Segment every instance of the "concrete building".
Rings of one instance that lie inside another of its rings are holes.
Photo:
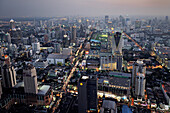
[[[10,21],[10,28],[11,30],[15,28],[15,22],[12,18]]]
[[[24,89],[25,93],[36,94],[38,93],[37,78],[36,70],[35,67],[34,68],[31,64],[27,64],[24,68],[23,73],[24,87]]]
[[[38,52],[39,54],[40,50],[40,42],[38,42],[38,38],[36,41],[32,43],[32,47],[33,53],[34,53]]]
[[[141,59],[137,60],[133,65],[132,74],[132,87],[136,86],[135,85],[135,79],[137,75],[137,73],[140,73],[145,74],[146,72],[146,67],[143,61],[144,60],[139,60]]]
[[[61,53],[61,44],[59,43],[54,43],[54,52],[57,53]]]
[[[76,26],[73,26],[72,28],[72,32],[71,43],[75,43],[76,41]]]
[[[117,72],[110,72],[109,75],[109,77],[104,77],[99,79],[98,82],[98,90],[101,91],[108,92],[113,94],[117,96],[124,96],[128,97],[130,94],[130,88],[131,78],[131,74],[127,73]]]
[[[105,17],[105,23],[108,24],[109,20],[109,16],[107,14]]]
[[[70,55],[58,54],[49,54],[47,58],[48,63],[51,64],[55,64],[60,63],[65,64],[66,60],[69,56]]]
[[[1,70],[2,78],[3,87],[8,88],[14,87],[16,84],[16,73],[14,68],[11,64],[10,62],[10,58],[6,55],[1,59],[4,61],[1,61],[1,66],[2,66]]]
[[[133,94],[135,94],[137,96],[143,97],[144,95],[145,86],[146,78],[145,80],[146,67],[143,61],[143,60],[140,59],[136,61],[133,66],[132,75],[132,90]]]
[[[122,33],[118,32],[116,32],[112,38],[112,54],[116,54],[114,53],[119,54],[117,53],[122,54],[122,50],[123,40]]]
[[[100,113],[117,113],[117,106],[115,102],[116,101],[108,100],[104,100],[101,108],[100,109]]]
[[[92,75],[90,76],[81,76],[81,77],[78,83],[79,83],[78,86],[78,112],[81,113],[86,113],[91,110],[96,111],[97,111],[97,103],[98,105],[97,96],[97,80],[96,76]]]
[[[135,87],[135,95],[137,95],[139,97],[143,97],[145,93],[144,91],[145,89],[145,84],[146,82],[145,75],[141,73],[140,73],[136,76]]]

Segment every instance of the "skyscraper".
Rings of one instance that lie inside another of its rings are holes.
[[[8,42],[8,44],[11,44],[11,37],[9,33],[6,33],[5,36],[6,42]]]
[[[75,43],[76,41],[76,26],[73,26],[72,28],[72,32],[71,43]]]
[[[116,54],[115,57],[116,57],[117,69],[119,71],[123,70],[122,69],[123,56],[120,54]]]
[[[31,64],[27,64],[24,68],[23,73],[24,87],[24,89],[25,93],[36,94],[38,93],[37,80],[37,76],[35,66],[34,68]]]
[[[122,63],[123,59],[122,52],[123,40],[122,33],[118,32],[117,31],[114,35],[114,37],[112,39],[112,54],[115,56],[117,65],[117,70],[119,70],[119,72],[122,68]]]
[[[12,18],[10,21],[10,28],[11,30],[15,28],[15,22]]]
[[[61,44],[59,43],[54,43],[54,52],[57,53],[61,53]]]
[[[81,113],[85,113],[89,110],[97,110],[97,103],[98,105],[97,96],[97,81],[96,76],[81,76],[80,81],[79,79],[78,90],[78,112]]]
[[[146,80],[145,79],[146,67],[143,61],[143,60],[140,59],[136,61],[133,66],[132,75],[132,89],[133,93],[137,96],[143,96],[144,95],[145,83]]]
[[[122,54],[122,50],[123,40],[122,33],[118,32],[116,32],[112,38],[112,54],[119,54],[117,53]]]
[[[109,16],[107,14],[105,17],[105,23],[108,24],[109,18]]]
[[[166,15],[165,20],[168,21],[168,16],[167,17]]]
[[[40,52],[40,42],[39,44],[38,39],[35,39],[35,42],[32,43],[32,49],[34,53],[36,52]]]
[[[16,73],[14,68],[11,64],[10,62],[10,58],[6,55],[4,56],[3,56],[1,64],[2,68],[1,69],[2,79],[3,87],[8,88],[14,87],[16,84]]]
[[[136,80],[135,84],[136,82],[135,87],[135,95],[139,97],[143,97],[144,96],[145,84],[146,83],[145,74],[139,73],[138,75],[137,73]]]
[[[140,20],[136,20],[135,23],[135,27],[136,29],[141,28],[141,21]]]

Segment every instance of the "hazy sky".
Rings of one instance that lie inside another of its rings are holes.
[[[160,15],[164,16],[166,15],[170,15],[170,0],[0,0],[0,16],[65,16],[69,15],[91,16],[110,15],[127,15],[125,14],[132,15]]]

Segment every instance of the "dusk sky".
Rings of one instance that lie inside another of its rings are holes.
[[[77,15],[84,16],[93,16],[112,15],[148,15],[155,16],[160,15],[162,16],[169,15],[170,9],[170,0],[0,0],[0,16],[68,16],[73,15],[73,16]]]

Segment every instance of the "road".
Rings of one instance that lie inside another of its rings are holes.
[[[84,49],[81,48],[84,48],[86,46],[84,45],[84,47],[82,47],[83,44],[81,44],[77,52],[76,53],[75,57],[77,57],[78,59],[75,64],[73,68],[72,68],[70,73],[69,76],[68,76],[66,81],[65,81],[60,94],[60,99],[57,100],[56,104],[52,109],[52,113],[54,113],[55,109],[57,109],[59,105],[59,104],[61,101],[63,93],[65,93],[67,89],[67,86],[70,81],[70,80],[73,75],[74,71],[75,71],[77,66],[79,63],[79,59],[80,57],[81,58],[84,52]],[[88,35],[90,36],[86,39],[90,40],[90,38],[93,32],[92,32]]]

